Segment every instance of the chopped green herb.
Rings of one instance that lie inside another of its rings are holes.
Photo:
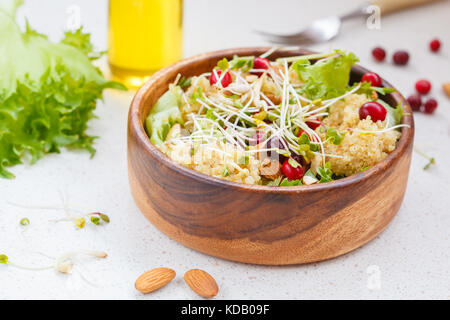
[[[185,78],[187,77],[182,76],[180,80],[179,85],[182,89],[189,87],[191,84],[192,77],[191,79],[191,77]]]
[[[198,87],[196,91],[193,92],[190,98],[191,102],[195,103],[196,101],[197,103],[197,99],[203,99],[203,91],[201,87]]]
[[[303,132],[300,137],[297,138],[298,143],[301,145],[310,145],[310,141],[309,136],[305,133]]]
[[[30,222],[30,220],[28,218],[24,218],[20,220],[20,225],[25,226],[29,224]]]
[[[247,165],[249,162],[249,156],[240,156],[242,157],[238,158],[238,164],[245,165]]]
[[[331,164],[328,162],[327,161],[323,167],[319,167],[317,168],[317,172],[320,177],[320,181],[318,182],[323,183],[333,181],[333,177],[332,179],[333,173],[331,169]]]
[[[229,67],[229,63],[227,59],[225,58],[224,58],[217,63],[217,68],[223,71],[227,70]]]
[[[231,69],[240,69],[244,72],[245,72],[252,69],[253,67],[253,65],[254,57],[239,57],[235,55],[233,59],[232,61],[231,59],[230,65]]]
[[[242,109],[244,106],[240,101],[236,100],[235,100],[233,104],[236,108]]]
[[[345,132],[343,133],[339,133],[336,129],[332,128],[329,128],[327,131],[326,135],[327,141],[335,145],[339,145],[342,141],[343,138],[345,134]]]
[[[257,119],[261,121],[265,120],[267,116],[267,112],[264,110],[261,111],[253,115],[253,118],[256,119]]]
[[[222,172],[222,176],[225,177],[229,176],[229,172],[226,166],[224,166]]]
[[[218,117],[214,114],[215,110],[213,109],[208,109],[208,111],[207,111],[205,116],[207,119],[216,120],[217,118]]]
[[[314,143],[310,144],[310,150],[314,152],[315,152],[319,151],[320,147],[319,144],[315,143],[317,144],[312,144]]]

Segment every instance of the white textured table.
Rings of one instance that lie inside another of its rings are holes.
[[[438,165],[427,171],[421,170],[427,161],[414,153],[409,183],[404,202],[397,216],[385,231],[372,242],[345,256],[318,264],[286,267],[262,267],[229,262],[204,255],[184,247],[159,232],[140,214],[130,195],[127,176],[126,149],[126,122],[131,93],[106,92],[104,103],[99,103],[97,111],[99,118],[91,122],[91,133],[102,137],[96,141],[97,155],[91,160],[86,152],[65,152],[47,156],[33,166],[18,166],[12,169],[17,176],[15,180],[0,180],[0,254],[5,252],[15,263],[41,265],[49,264],[49,260],[38,253],[56,256],[67,251],[82,249],[105,250],[110,255],[106,260],[83,259],[70,276],[51,271],[31,272],[0,265],[0,299],[96,299],[193,299],[197,297],[184,285],[181,275],[190,268],[202,268],[214,275],[220,286],[219,299],[251,299],[388,298],[450,298],[450,170],[448,164],[450,157],[450,103],[440,89],[441,82],[450,81],[450,19],[450,5],[449,1],[383,18],[380,30],[368,30],[360,20],[346,24],[342,34],[331,43],[313,46],[316,51],[338,48],[354,51],[361,58],[361,64],[378,72],[406,95],[412,93],[415,80],[424,77],[433,81],[432,95],[441,102],[435,116],[416,115],[416,144],[436,158]],[[185,7],[185,56],[220,48],[266,44],[252,33],[253,29],[291,31],[314,18],[344,11],[355,6],[359,1],[313,1],[279,0],[275,7],[272,1],[231,1],[187,0]],[[66,25],[68,5],[80,6],[82,21],[98,48],[106,48],[107,2],[103,0],[29,0],[19,15],[28,17],[31,25],[55,39]],[[50,219],[62,217],[65,213],[55,210],[34,210],[11,206],[8,201],[33,205],[60,205],[59,189],[67,195],[70,207],[80,207],[87,211],[104,211],[112,218],[109,225],[96,227],[91,224],[77,231],[71,223],[50,223]],[[151,295],[143,296],[134,289],[134,281],[143,271],[156,266],[173,267],[179,275],[173,284]],[[387,48],[390,54],[396,49],[407,49],[411,55],[410,64],[405,68],[395,67],[390,63],[376,64],[371,58],[369,49],[379,44]],[[430,54],[427,45],[432,36],[441,38],[444,47],[439,55]],[[27,216],[32,223],[23,233],[18,220]],[[94,284],[89,284],[80,277],[80,272]]]

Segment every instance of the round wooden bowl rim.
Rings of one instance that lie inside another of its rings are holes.
[[[240,52],[245,52],[247,55],[249,51],[262,52],[268,51],[271,47],[251,47],[249,48],[237,48],[214,51],[198,55],[184,59],[155,73],[137,92],[132,101],[129,112],[129,121],[128,125],[135,135],[139,144],[151,155],[164,165],[177,172],[186,176],[189,176],[200,182],[231,188],[235,188],[245,191],[269,193],[273,194],[282,193],[307,193],[344,187],[370,179],[394,164],[407,150],[409,145],[412,143],[414,134],[414,123],[412,114],[412,110],[407,101],[397,90],[390,94],[397,103],[402,103],[405,108],[402,123],[410,126],[402,128],[402,135],[395,150],[384,159],[371,168],[356,174],[330,182],[310,185],[275,187],[260,185],[249,185],[230,181],[210,176],[188,168],[181,165],[172,160],[152,144],[144,128],[144,121],[140,119],[141,109],[144,107],[143,102],[146,92],[150,90],[155,82],[174,69],[210,58],[218,58],[235,55],[233,54],[241,55]],[[285,51],[291,55],[296,54],[314,53],[313,52],[301,49]],[[351,70],[364,73],[370,71],[356,64]],[[389,83],[382,78],[382,85],[385,87],[395,88]]]

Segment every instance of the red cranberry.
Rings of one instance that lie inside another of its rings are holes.
[[[382,83],[381,79],[378,74],[371,72],[369,72],[364,74],[361,81],[363,82],[367,82],[372,83],[370,84],[375,87],[379,87],[383,84]]]
[[[405,65],[407,64],[409,59],[409,55],[408,52],[400,50],[401,51],[396,51],[393,56],[393,60],[395,64],[400,65]]]
[[[359,111],[360,120],[365,119],[369,116],[370,116],[372,121],[375,122],[381,120],[379,121],[384,121],[386,117],[387,111],[380,103],[372,101],[373,102],[368,102],[362,105]]]
[[[430,50],[434,52],[440,51],[439,50],[441,46],[441,43],[439,39],[433,39],[429,44]]]
[[[373,56],[375,60],[380,61],[380,62],[384,60],[386,56],[386,52],[383,48],[379,47],[377,47],[372,50],[372,56]]]
[[[224,88],[231,84],[232,80],[231,75],[227,72],[223,77],[221,81],[222,87]],[[210,84],[213,85],[217,82],[218,79],[216,77],[215,72],[212,72],[211,76],[210,77]],[[217,75],[220,77],[222,70],[216,70]]]
[[[307,121],[305,122],[308,126],[308,127],[312,129],[313,130],[315,130],[324,123],[320,122],[321,121]]]
[[[416,90],[421,94],[426,94],[430,91],[431,87],[431,83],[427,80],[423,79],[419,80],[418,80],[415,85]]]
[[[428,114],[433,114],[436,109],[438,105],[438,103],[435,99],[431,98],[427,100],[424,105],[424,112]]]
[[[304,174],[304,172],[303,168],[299,165],[295,168],[289,164],[289,160],[284,161],[284,162],[282,166],[282,171],[284,175],[289,179],[287,180],[297,180],[302,178]]]
[[[255,69],[268,69],[270,64],[270,62],[268,59],[259,57],[254,58],[253,67]],[[253,74],[260,76],[264,73],[262,72],[253,72]]]
[[[413,94],[407,98],[407,100],[411,107],[413,111],[419,111],[421,106],[422,106],[422,100],[420,95],[418,94]]]
[[[256,57],[254,60],[253,64],[253,68],[256,69],[268,69],[269,65],[270,65],[270,61],[266,58]]]

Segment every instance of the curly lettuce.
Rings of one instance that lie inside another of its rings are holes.
[[[0,155],[0,177],[7,178],[15,177],[6,167],[22,163],[23,156],[27,153],[31,155],[31,163],[34,163],[46,153],[59,152],[61,147],[86,149],[93,155],[95,151],[93,144],[95,138],[86,133],[88,121],[93,117],[97,99],[101,98],[103,90],[107,88],[125,89],[121,84],[106,80],[98,69],[90,62],[100,56],[92,50],[89,36],[80,30],[65,33],[65,38],[59,43],[50,42],[46,36],[35,31],[27,24],[25,31],[21,30],[15,21],[15,11],[22,1],[12,1],[9,6],[0,6]]]
[[[312,64],[311,64],[309,59],[301,59],[295,62],[291,67],[297,74],[299,79],[305,83],[300,90],[305,96],[312,100],[321,99],[328,99],[337,97],[345,93],[349,84],[351,67],[360,60],[352,53],[347,53],[343,51],[337,50],[331,56]]]

